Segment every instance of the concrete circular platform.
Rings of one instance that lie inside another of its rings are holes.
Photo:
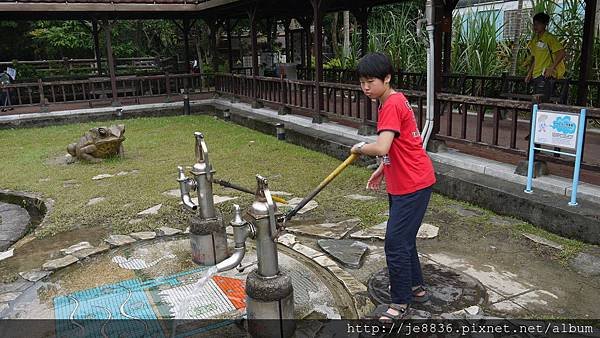
[[[0,251],[4,251],[17,241],[27,232],[27,228],[30,223],[31,218],[27,210],[18,205],[9,203],[0,202]]]
[[[481,305],[485,302],[486,296],[486,289],[479,281],[472,277],[441,265],[423,263],[422,268],[423,276],[426,287],[431,294],[431,299],[427,302],[421,304],[415,303],[412,307],[434,314],[440,314],[460,310],[475,305]],[[368,281],[368,290],[370,298],[377,304],[388,304],[392,302],[390,297],[389,284],[390,286],[388,271],[387,267],[374,273]]]
[[[177,319],[210,319],[215,329],[223,330],[245,316],[245,295],[244,286],[246,277],[257,265],[251,265],[242,272],[235,269],[214,275],[201,290],[193,293],[193,284],[206,273],[207,268],[195,266],[191,261],[189,239],[159,239],[112,250],[61,270],[31,287],[26,291],[2,313],[2,318],[36,318],[57,319],[56,332],[62,336],[80,335],[81,326],[100,335],[101,326],[98,322],[110,319],[134,319],[125,322],[132,326],[103,328],[112,330],[108,336],[119,335],[120,330],[143,330],[147,333],[169,334],[162,320]],[[348,318],[354,316],[345,304],[352,297],[344,289],[305,262],[302,256],[286,254],[280,250],[279,259],[281,270],[290,275],[293,283],[296,318]],[[256,261],[256,252],[251,246],[241,264],[248,265]],[[187,299],[190,305],[185,311],[176,311],[176,306]],[[183,329],[177,328],[178,334],[188,326],[183,325]]]

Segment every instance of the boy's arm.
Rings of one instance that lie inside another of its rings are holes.
[[[533,71],[535,63],[535,59],[532,54],[531,59],[531,63],[530,61],[528,72],[525,78],[525,82],[529,82],[532,79]]]
[[[545,70],[544,76],[549,77],[555,76],[555,72],[556,68],[561,61],[565,58],[566,53],[564,49],[564,48],[558,51],[553,63],[550,67]]]
[[[387,130],[379,132],[377,139],[375,143],[368,143],[361,147],[353,146],[351,152],[355,154],[361,154],[371,156],[382,156],[388,154],[390,148],[392,143],[395,136],[395,132]]]

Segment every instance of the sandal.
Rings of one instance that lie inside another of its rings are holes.
[[[386,311],[380,313],[380,317],[379,320],[380,323],[387,324],[391,323],[396,320],[400,320],[405,318],[409,311],[410,304],[408,304],[404,307],[399,304],[391,303],[393,304],[389,304],[388,309],[393,309],[399,312],[396,316],[390,313],[386,310]],[[381,317],[386,317],[382,319]]]
[[[430,300],[431,296],[429,292],[421,285],[414,289],[412,290],[413,296],[413,301],[417,303],[424,303]],[[422,292],[425,292],[425,294],[421,296],[416,295]]]

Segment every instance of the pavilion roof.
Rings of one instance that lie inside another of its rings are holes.
[[[248,10],[257,3],[257,15],[262,16],[288,17],[309,16],[313,12],[310,0],[175,0],[10,0],[0,0],[0,10],[5,18],[28,20],[45,19],[86,19],[92,17],[114,19],[172,18],[170,19],[195,18],[204,16],[221,17],[239,17],[246,16]],[[355,8],[401,2],[405,0],[327,0],[326,11],[335,11]]]

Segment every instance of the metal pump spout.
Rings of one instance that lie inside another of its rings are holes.
[[[196,189],[195,181],[185,176],[183,167],[178,165],[178,170],[179,172],[177,181],[179,182],[180,187],[181,199],[185,207],[190,210],[196,211],[198,207],[192,200],[190,196],[190,192]]]
[[[237,266],[239,266],[245,255],[246,249],[245,241],[248,237],[253,238],[255,237],[255,231],[252,225],[242,219],[239,205],[234,205],[234,217],[230,224],[233,228],[235,245],[233,254],[229,257],[216,265],[219,272],[230,270]]]

